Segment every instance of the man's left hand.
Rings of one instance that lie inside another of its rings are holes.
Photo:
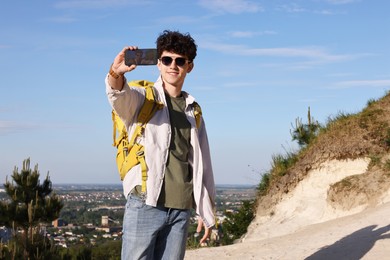
[[[198,225],[196,231],[198,233],[200,233],[202,229],[203,226],[204,228],[204,235],[200,240],[199,244],[202,245],[209,237],[211,233],[211,228],[206,227],[203,222],[201,218],[199,216],[198,219]]]

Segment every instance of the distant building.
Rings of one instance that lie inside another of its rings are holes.
[[[102,216],[101,221],[101,227],[96,227],[97,232],[98,231],[102,231],[108,233],[119,232],[123,229],[122,228],[121,226],[113,226],[112,223],[116,223],[118,222],[108,216]]]
[[[102,215],[101,222],[102,227],[107,227],[109,223],[109,217],[107,216],[103,216]]]
[[[101,231],[107,233],[117,233],[122,231],[122,227],[118,226],[116,227],[96,227],[95,231],[96,230],[97,231]]]
[[[57,228],[60,227],[67,226],[68,224],[67,222],[62,219],[58,218],[60,219],[57,219],[53,221],[52,222],[53,227]]]
[[[101,221],[101,225],[102,227],[106,227],[110,226],[110,224],[114,223],[118,223],[118,221],[116,221],[112,218],[108,216],[102,216]]]

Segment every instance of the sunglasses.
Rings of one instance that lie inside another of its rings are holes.
[[[164,56],[160,58],[161,61],[163,65],[167,66],[171,65],[172,61],[173,61],[173,58],[168,56]],[[174,59],[175,60],[175,64],[180,67],[184,66],[188,60],[186,58],[180,57],[178,57]]]

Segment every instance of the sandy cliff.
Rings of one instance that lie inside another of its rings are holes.
[[[334,160],[323,163],[318,169],[311,170],[305,179],[299,183],[293,191],[287,195],[274,207],[273,214],[265,216],[257,216],[250,226],[247,234],[240,243],[228,246],[187,251],[185,259],[313,259],[390,259],[390,188],[380,194],[375,205],[363,204],[348,210],[334,208],[327,202],[328,192],[331,185],[349,176],[367,174],[366,170],[370,159],[362,158],[353,160]]]

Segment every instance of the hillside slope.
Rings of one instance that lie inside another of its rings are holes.
[[[368,106],[359,113],[350,115],[340,114],[337,119],[330,120],[325,128],[311,145],[300,152],[297,162],[282,176],[272,176],[268,194],[258,199],[256,217],[249,227],[248,232],[240,243],[226,247],[194,250],[187,253],[186,259],[227,259],[303,259],[317,252],[317,256],[323,252],[322,247],[336,245],[331,248],[337,248],[337,244],[348,238],[361,236],[362,231],[367,238],[355,246],[366,248],[365,253],[354,259],[359,259],[364,255],[370,259],[385,259],[383,258],[371,258],[373,243],[378,250],[384,250],[390,255],[389,249],[379,245],[390,244],[390,214],[390,103],[390,94],[377,101],[370,101]],[[294,258],[291,253],[298,250]],[[380,214],[387,214],[386,218]]]
[[[390,253],[390,227],[389,223],[390,209],[390,202],[377,207],[368,209],[356,214],[313,225],[309,225],[304,227],[298,231],[287,235],[258,240],[246,241],[228,246],[190,250],[186,252],[185,260],[213,260],[217,259],[248,260],[259,260],[264,259],[271,260],[299,260],[303,259],[312,260],[347,259],[357,259],[368,260],[389,259]]]

